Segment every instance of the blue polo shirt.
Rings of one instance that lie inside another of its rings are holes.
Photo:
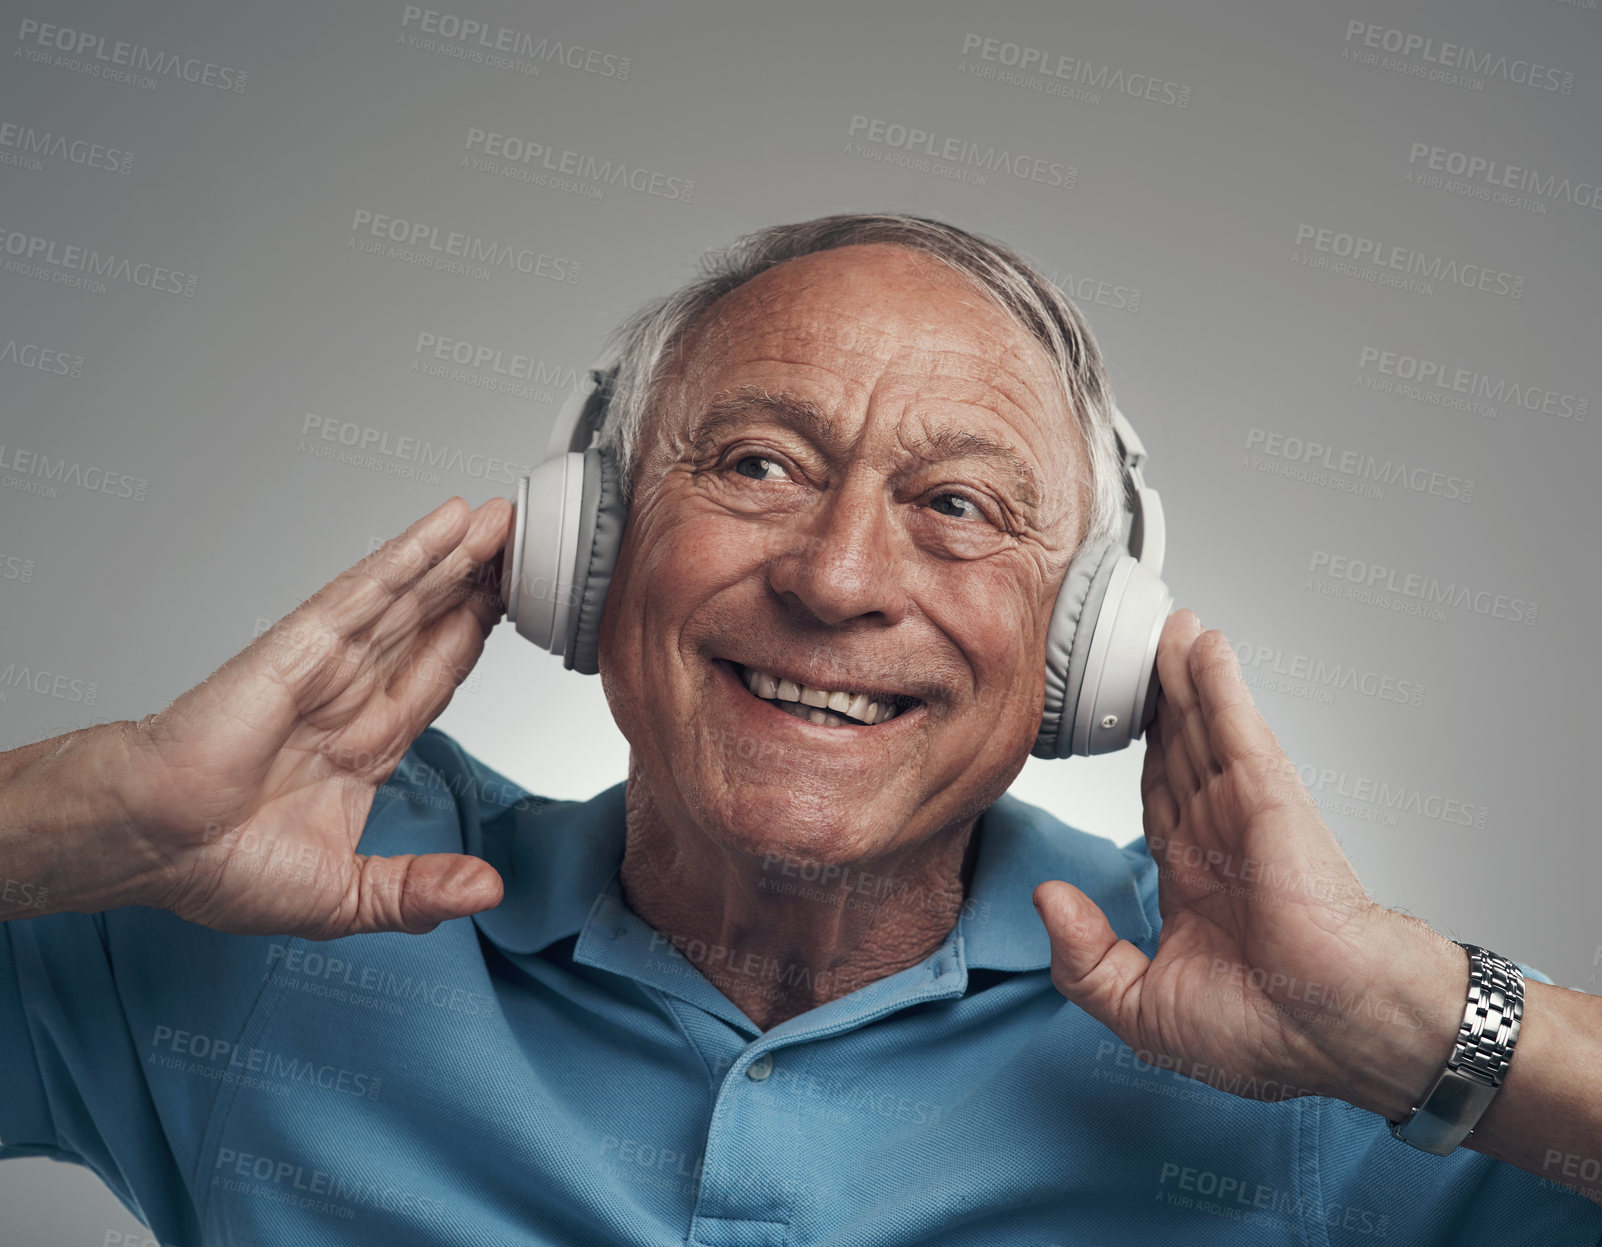
[[[1040,880],[1071,879],[1103,907],[1116,931],[1151,954],[1157,939],[1155,868],[1141,840],[1122,849],[1008,796],[984,813],[971,892],[949,937],[928,959],[763,1032],[620,899],[624,785],[579,804],[534,798],[429,729],[376,798],[360,847],[363,853],[466,851],[489,859],[506,879],[500,907],[422,935],[364,935],[326,942],[219,934],[145,907],[0,923],[0,1155],[46,1155],[90,1166],[164,1244],[702,1244],[712,1247],[807,1245],[1441,1244],[1598,1244],[1602,1208],[1532,1175],[1464,1149],[1438,1159],[1393,1140],[1381,1118],[1325,1098],[1253,1102],[1148,1063],[1052,988],[1048,940],[1030,898]],[[779,980],[788,969],[731,953],[723,970]],[[287,862],[271,886],[292,887],[318,864]],[[773,887],[808,887],[805,871],[783,866]]]

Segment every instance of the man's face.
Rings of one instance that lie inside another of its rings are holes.
[[[1086,521],[1082,445],[1042,347],[968,282],[928,255],[872,244],[819,253],[778,265],[726,296],[693,328],[644,433],[633,501],[601,628],[600,669],[611,708],[660,812],[737,851],[829,862],[870,859],[970,821],[1007,788],[1028,755],[1042,712],[1044,641],[1054,595]],[[851,698],[819,726],[791,699],[803,685]],[[888,704],[904,707],[887,721],[858,725]]]

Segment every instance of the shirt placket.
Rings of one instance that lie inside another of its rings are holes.
[[[574,960],[625,975],[651,990],[674,1015],[710,1070],[716,1092],[700,1160],[688,1242],[703,1247],[777,1247],[794,1242],[790,1228],[798,1210],[830,1199],[808,1159],[827,1156],[826,1123],[801,1114],[796,1096],[786,1090],[786,1062],[803,1063],[805,1045],[850,1034],[892,1012],[926,1000],[961,997],[968,981],[961,935],[956,929],[927,960],[762,1032],[674,947],[623,905],[614,879],[597,899],[574,951]]]

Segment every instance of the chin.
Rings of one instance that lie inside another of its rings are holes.
[[[718,784],[719,791],[690,810],[697,823],[731,849],[757,857],[776,857],[818,864],[841,864],[876,857],[905,839],[903,831],[912,811],[899,807],[894,793],[881,788],[874,799],[866,802],[843,797],[837,793],[801,793],[771,776],[766,781]]]

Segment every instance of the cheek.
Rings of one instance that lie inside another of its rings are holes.
[[[1023,724],[1031,729],[1038,722],[1044,685],[1044,620],[1049,619],[1049,604],[1039,604],[1030,591],[1032,579],[1018,576],[1018,568],[999,565],[992,567],[970,563],[953,565],[950,572],[931,583],[929,596],[931,619],[963,652],[975,683],[973,713],[1007,735],[1008,724]]]
[[[607,598],[601,626],[599,660],[603,690],[620,729],[637,749],[643,739],[658,743],[675,737],[659,730],[665,716],[669,721],[681,713],[680,666],[671,655],[687,619],[714,589],[701,581],[717,562],[695,554],[703,544],[689,525],[656,523],[648,512],[630,516]]]
[[[653,604],[690,603],[702,600],[728,584],[750,574],[752,543],[737,521],[723,515],[686,508],[677,512],[671,521],[641,532],[634,568],[640,596],[648,597]]]
[[[684,505],[674,508],[659,506],[630,518],[608,599],[602,630],[603,647],[620,656],[633,652],[648,662],[651,648],[665,642],[671,645],[683,634],[686,623],[731,584],[749,574],[751,543],[735,530],[734,521]]]

